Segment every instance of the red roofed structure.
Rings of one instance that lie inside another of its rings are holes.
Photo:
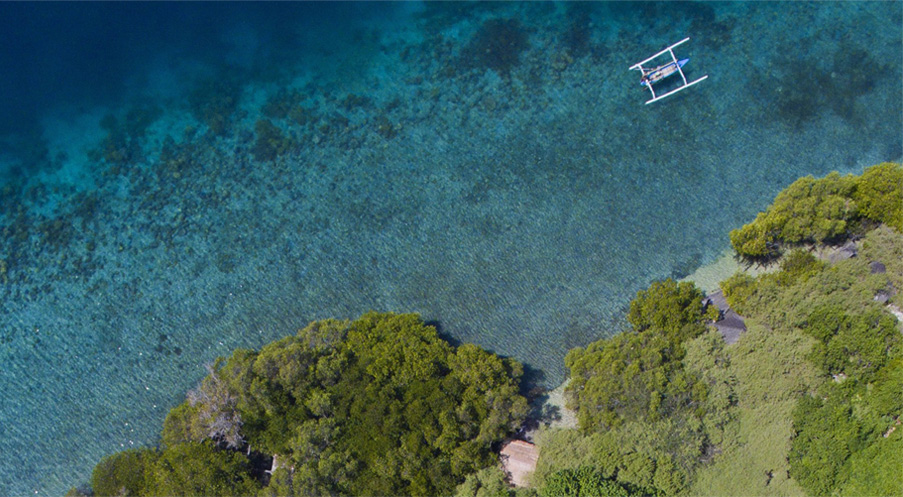
[[[500,453],[500,457],[504,470],[508,476],[509,482],[517,487],[525,487],[529,486],[529,475],[535,470],[539,455],[538,448],[533,444],[520,440],[512,440],[503,447]]]

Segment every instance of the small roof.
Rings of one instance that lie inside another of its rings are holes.
[[[740,335],[747,330],[745,323],[743,318],[730,308],[722,291],[719,290],[707,296],[708,302],[716,306],[721,312],[721,318],[715,324],[716,328],[721,332],[724,337],[725,343],[729,345],[738,341]]]
[[[525,487],[529,486],[528,476],[535,470],[539,455],[538,448],[533,444],[520,440],[512,440],[503,447],[500,453],[500,457],[504,470],[508,476],[510,483],[517,487]]]

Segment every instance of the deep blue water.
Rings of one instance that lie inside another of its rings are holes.
[[[901,36],[903,6],[900,2],[459,4],[381,3],[0,3],[0,91],[0,230],[0,495],[58,495],[86,480],[98,458],[124,447],[153,443],[166,413],[204,375],[203,364],[238,347],[257,347],[324,317],[353,318],[370,309],[420,313],[454,341],[471,341],[525,362],[538,383],[552,386],[564,379],[563,357],[567,349],[618,332],[629,299],[652,280],[685,275],[728,248],[727,232],[747,221],[787,184],[800,175],[851,172],[903,155]],[[688,77],[710,76],[707,81],[651,106],[630,65],[687,35],[693,39],[676,51],[689,58]],[[272,150],[256,142],[266,127],[267,118],[285,138]]]

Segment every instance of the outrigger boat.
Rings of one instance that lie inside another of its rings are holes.
[[[690,60],[688,58],[678,60],[673,51],[673,49],[691,39],[688,37],[666,48],[660,52],[630,67],[629,70],[639,70],[643,74],[639,84],[647,87],[650,91],[653,98],[644,103],[648,104],[662,99],[698,83],[708,78],[708,74],[689,83],[681,68]],[[683,84],[677,88],[661,95],[656,95],[653,85],[671,76],[676,73],[680,74]],[[643,65],[667,53],[671,55],[672,61],[656,67],[644,67]]]

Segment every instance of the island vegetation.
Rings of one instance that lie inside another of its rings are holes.
[[[758,214],[754,221],[730,232],[730,240],[737,253],[744,258],[760,261],[772,260],[781,255],[784,248],[814,243],[833,243],[862,235],[879,222],[903,232],[903,199],[900,194],[903,177],[903,167],[897,163],[882,163],[869,168],[860,176],[848,175],[843,177],[836,171],[818,180],[809,175],[799,179],[777,195],[776,199],[765,211]]]
[[[493,451],[524,422],[528,409],[521,385],[522,365],[468,344],[453,348],[415,315],[369,313],[354,321],[323,320],[257,351],[241,349],[209,366],[208,375],[164,421],[159,447],[130,450],[106,457],[95,467],[90,488],[94,495],[452,495],[472,497],[728,495],[903,495],[903,340],[900,307],[903,276],[903,167],[884,162],[856,176],[805,177],[791,184],[754,221],[729,234],[738,256],[749,263],[768,263],[770,270],[755,276],[740,271],[720,284],[729,305],[744,317],[747,329],[738,342],[728,346],[714,325],[720,314],[701,291],[689,282],[657,281],[638,293],[627,311],[628,330],[569,351],[564,361],[570,373],[566,405],[577,413],[577,428],[543,426],[535,435],[541,458],[528,489],[509,487]]]
[[[101,460],[90,480],[95,495],[449,495],[467,475],[494,463],[491,447],[521,426],[529,406],[519,391],[522,366],[514,360],[501,358],[469,343],[453,348],[416,315],[368,313],[353,321],[328,320],[313,322],[297,334],[266,345],[258,352],[242,348],[214,363],[198,388],[188,393],[187,400],[170,411],[162,430],[160,447],[121,452]],[[271,466],[255,467],[255,462],[273,456],[277,467],[269,474]]]
[[[899,318],[899,291],[903,286],[903,167],[886,162],[868,169],[861,177],[832,174],[823,179],[802,178],[780,193],[772,204],[751,223],[730,234],[737,254],[749,263],[771,262],[775,269],[754,277],[741,271],[720,285],[731,307],[745,317],[748,329],[737,344],[726,346],[720,334],[701,325],[708,318],[700,308],[699,297],[680,299],[681,286],[672,282],[655,283],[632,302],[628,317],[632,328],[619,335],[571,351],[565,360],[571,372],[569,404],[579,415],[579,430],[548,429],[538,435],[541,457],[533,480],[541,495],[587,495],[587,485],[600,495],[903,495],[903,436],[899,428],[903,407],[903,343]],[[597,485],[601,481],[623,487],[612,494]]]

